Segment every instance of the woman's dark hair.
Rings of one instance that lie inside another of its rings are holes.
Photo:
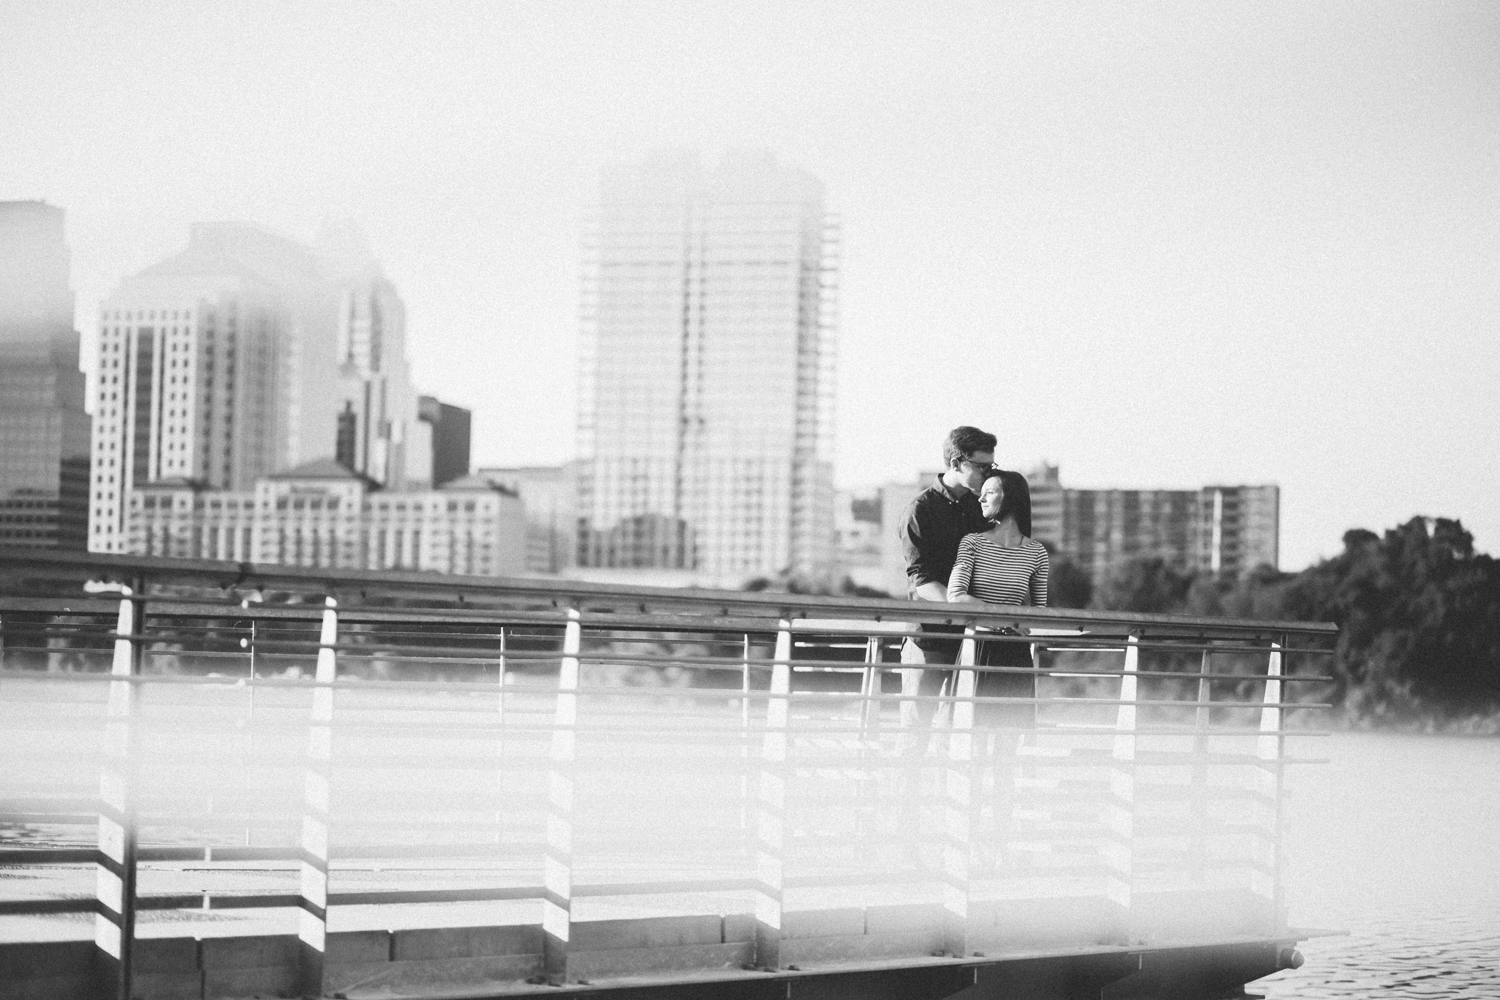
[[[991,478],[998,478],[1001,482],[1003,496],[1000,510],[995,519],[998,523],[1009,517],[1014,517],[1016,525],[1023,535],[1031,538],[1031,507],[1028,481],[1021,473],[1009,470],[991,469],[985,475],[985,481]]]

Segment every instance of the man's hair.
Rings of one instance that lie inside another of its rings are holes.
[[[971,426],[960,426],[950,431],[944,442],[943,455],[945,468],[951,467],[956,460],[965,458],[979,451],[994,451],[997,441],[995,436]]]

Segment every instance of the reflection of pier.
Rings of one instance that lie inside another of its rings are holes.
[[[0,883],[0,971],[26,995],[81,995],[99,978],[110,996],[490,996],[580,990],[658,997],[1223,997],[1295,960],[1280,887],[1280,791],[1290,710],[1318,708],[1298,695],[1332,627],[1046,610],[998,614],[967,606],[371,573],[10,552],[0,553],[0,573],[75,594],[87,578],[127,586],[127,596],[0,598],[0,704],[9,757],[0,793],[0,861],[13,876]],[[957,684],[931,730],[902,729],[896,669],[900,639],[914,621],[968,626]],[[1051,630],[1031,669],[1034,697],[1008,699],[1026,718],[1001,731],[975,726],[975,639],[1006,624]]]

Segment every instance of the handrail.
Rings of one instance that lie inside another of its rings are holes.
[[[100,580],[128,585],[135,580],[161,587],[185,585],[231,591],[282,589],[304,594],[336,597],[343,603],[387,595],[451,602],[462,618],[467,602],[474,599],[544,601],[557,608],[575,604],[611,607],[678,607],[729,617],[732,609],[756,618],[803,617],[835,617],[853,611],[871,619],[954,625],[1022,622],[1040,625],[1146,626],[1176,632],[1206,629],[1223,634],[1239,631],[1317,636],[1333,635],[1338,629],[1332,624],[1048,608],[992,610],[979,605],[946,605],[899,600],[610,584],[568,579],[494,578],[389,570],[330,570],[317,568],[0,547],[0,572],[54,581]]]

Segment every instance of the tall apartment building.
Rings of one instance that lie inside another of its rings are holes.
[[[1260,565],[1279,566],[1279,487],[1273,484],[1254,486],[1208,486],[1199,491],[1197,519],[1199,526],[1197,564],[1216,572],[1240,575]]]
[[[1279,488],[1275,485],[1239,486],[1209,486],[1194,490],[1075,489],[1062,487],[1057,466],[1044,464],[1027,475],[1033,502],[1033,536],[1084,569],[1097,582],[1122,563],[1135,558],[1158,557],[1184,569],[1240,575],[1260,565],[1278,566]]]
[[[85,377],[79,369],[79,337],[74,327],[74,298],[70,283],[70,253],[65,237],[65,210],[37,201],[0,202],[0,544],[83,549],[87,539],[89,418],[84,409]]]
[[[837,291],[838,228],[826,209],[821,182],[762,153],[726,157],[715,169],[705,170],[694,159],[665,157],[604,172],[598,215],[585,246],[578,418],[579,567],[686,571],[693,580],[731,585],[751,576],[789,572],[812,577],[826,576],[835,565],[831,460]]]
[[[406,486],[407,437],[416,420],[416,400],[405,374],[404,313],[394,291],[355,243],[334,241],[324,253],[244,222],[195,224],[186,249],[126,280],[102,303],[89,502],[89,549],[106,552],[125,552],[129,493],[135,487],[166,479],[187,479],[211,489],[245,489],[258,478],[337,451],[341,431],[352,431],[358,471],[385,485]],[[418,447],[415,462],[429,460]]]
[[[126,551],[142,555],[258,562],[263,564],[355,569],[406,569],[489,576],[518,575],[524,568],[524,510],[516,494],[479,477],[464,477],[434,491],[391,491],[332,460],[323,458],[274,475],[259,477],[250,489],[210,490],[198,482],[175,477],[137,486],[130,495]]]

